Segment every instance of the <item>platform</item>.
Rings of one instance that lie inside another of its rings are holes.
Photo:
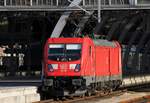
[[[41,94],[37,93],[37,87],[35,86],[0,86],[0,103],[30,103],[35,102],[40,100],[40,95]]]

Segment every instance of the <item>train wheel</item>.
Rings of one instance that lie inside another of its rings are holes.
[[[109,93],[112,93],[113,89],[111,88],[110,87]]]
[[[86,96],[91,96],[92,95],[91,91],[87,91],[86,94]]]
[[[82,93],[82,98],[86,97],[85,96],[85,92],[83,95]]]
[[[58,101],[60,99],[57,97],[52,98],[56,101]]]

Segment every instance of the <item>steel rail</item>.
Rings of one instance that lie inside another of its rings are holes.
[[[121,103],[150,103],[150,95],[148,95],[146,96],[139,97],[137,98],[131,99],[124,101],[118,102]]]

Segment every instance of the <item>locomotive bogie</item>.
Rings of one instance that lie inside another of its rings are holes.
[[[96,82],[91,79],[93,78],[87,77],[89,78],[85,77],[87,79],[82,78],[78,79],[70,79],[69,81],[65,80],[67,81],[63,80],[65,79],[61,80],[52,79],[46,80],[48,81],[44,83],[44,91],[48,92],[50,96],[58,97],[69,96],[75,96],[84,94],[88,94],[89,92],[93,93],[97,91],[102,91],[104,92],[113,90],[117,88],[121,85],[121,80],[116,80],[110,81],[112,80],[106,81],[102,81],[101,79],[101,82]],[[69,77],[67,78],[71,78],[73,77]]]

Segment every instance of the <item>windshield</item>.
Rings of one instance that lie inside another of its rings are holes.
[[[79,60],[81,57],[81,44],[49,44],[48,54],[48,58],[49,60],[62,61],[70,61]]]

